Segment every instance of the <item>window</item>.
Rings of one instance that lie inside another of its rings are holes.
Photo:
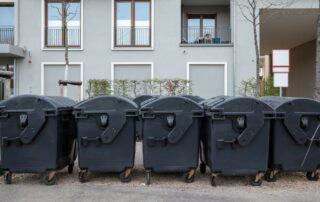
[[[114,33],[115,37],[114,44],[117,47],[151,47],[151,4],[150,0],[115,0],[115,9],[114,7],[115,13],[114,21],[115,26]]]
[[[0,44],[14,44],[14,4],[12,3],[0,3]]]
[[[216,34],[216,16],[214,15],[188,15],[187,35],[187,39],[188,43],[206,43],[206,40],[212,40],[212,38],[215,38]]]
[[[63,7],[63,0],[45,0],[45,47],[65,47],[66,43],[70,47],[81,47],[81,4],[80,0],[66,0],[66,5],[64,10]],[[66,19],[66,25],[62,22]]]

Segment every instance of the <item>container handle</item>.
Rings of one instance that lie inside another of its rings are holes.
[[[108,127],[104,130],[100,136],[102,142],[106,144],[108,144],[112,142],[120,132],[124,126],[126,122],[126,114],[124,113],[114,112],[110,112],[112,113],[108,113]]]
[[[293,113],[288,113],[284,120],[284,124],[291,135],[295,141],[299,144],[305,144],[307,141],[307,136],[305,132],[300,128],[300,120],[301,116]]]
[[[227,143],[228,144],[229,144],[234,148],[236,144],[238,144],[243,147],[248,146],[255,137],[256,135],[261,129],[264,125],[264,117],[257,113],[258,112],[254,113],[246,114],[246,127],[237,138],[231,140],[227,140],[221,139],[216,140],[216,145],[218,149],[223,149]]]
[[[249,145],[256,135],[261,129],[264,125],[264,119],[262,115],[261,114],[255,115],[257,114],[249,114],[251,115],[247,115],[246,120],[247,118],[247,126],[244,130],[237,138],[237,142],[238,142],[240,146],[245,146]]]
[[[175,117],[176,121],[175,127],[171,130],[167,137],[169,143],[174,144],[175,144],[180,141],[180,140],[187,131],[191,126],[193,122],[193,118],[192,113],[180,112],[182,113],[175,113]]]

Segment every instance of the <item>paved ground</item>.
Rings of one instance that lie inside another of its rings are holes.
[[[3,184],[3,180],[0,180],[0,202],[13,201],[31,201],[35,202],[50,201],[114,201],[213,201],[296,201],[320,201],[320,182],[310,182],[306,180],[304,174],[299,173],[280,175],[280,179],[275,183],[269,183],[265,182],[261,187],[251,187],[248,183],[248,179],[244,177],[219,177],[217,180],[218,187],[211,187],[209,182],[210,174],[201,175],[197,173],[195,182],[191,184],[186,184],[181,181],[181,176],[176,174],[153,174],[152,183],[149,187],[144,184],[144,174],[141,165],[142,160],[140,151],[138,151],[137,158],[137,168],[133,174],[133,181],[128,184],[122,184],[119,180],[117,174],[90,174],[90,182],[83,184],[79,183],[77,177],[77,172],[69,176],[65,170],[58,173],[58,184],[50,187],[41,184],[41,176],[32,174],[24,175],[14,175],[13,184],[8,186]]]

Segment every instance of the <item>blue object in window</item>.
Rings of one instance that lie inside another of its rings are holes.
[[[217,37],[212,39],[213,44],[220,44],[221,43],[221,39]]]

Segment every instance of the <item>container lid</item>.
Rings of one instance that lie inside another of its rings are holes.
[[[136,103],[135,103],[130,99],[126,97],[122,96],[98,96],[100,97],[96,97],[85,100],[81,102],[74,106],[75,109],[97,110],[113,110],[132,109],[137,109],[138,107]]]
[[[22,95],[18,96],[15,96],[4,101],[0,102],[0,106],[9,109],[13,110],[34,109],[39,107],[39,105],[44,109],[56,109],[69,108],[73,107],[76,103],[76,102],[68,98],[55,96],[48,96],[28,95]]]
[[[303,112],[320,112],[320,103],[317,101],[312,99],[306,98],[283,97],[273,97],[269,96],[271,97],[264,97],[260,98],[261,101],[267,104],[277,111],[284,111],[293,110]]]
[[[133,99],[133,100],[138,106],[142,105],[140,104],[147,100],[148,100],[152,98],[157,96],[149,95],[142,95],[140,96],[139,96]]]
[[[253,112],[259,110],[259,111],[272,112],[273,110],[271,107],[259,100],[255,98],[249,97],[239,97],[225,96],[222,96],[212,99],[206,103],[204,103],[204,108],[207,110],[212,110],[223,109],[223,111],[228,112],[239,112],[237,113],[246,112]]]
[[[185,97],[173,96],[170,96],[166,97],[159,97],[155,99],[150,99],[146,101],[148,102],[143,103],[142,108],[142,110],[148,108],[152,108],[155,110],[169,111],[172,110],[198,110],[202,109],[202,106],[190,99]]]

